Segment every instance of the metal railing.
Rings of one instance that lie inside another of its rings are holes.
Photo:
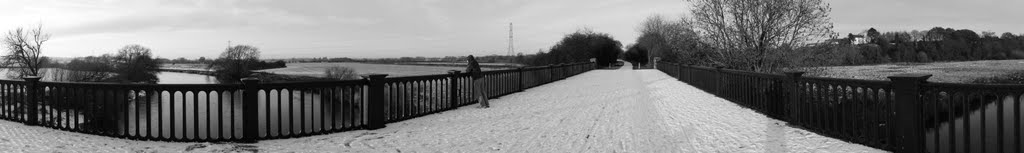
[[[774,118],[786,121],[791,125],[803,128],[824,135],[881,149],[899,152],[1022,152],[1021,131],[1021,103],[1024,99],[1024,85],[1001,85],[930,83],[926,81],[931,75],[921,74],[910,74],[890,76],[888,81],[803,77],[801,72],[791,72],[783,74],[772,74],[684,65],[661,62],[657,66],[660,71],[702,90]]]
[[[27,78],[23,81],[0,80],[0,119],[63,130],[98,135],[138,140],[179,141],[222,141],[251,142],[268,139],[290,138],[360,129],[376,129],[384,127],[386,123],[396,122],[476,103],[472,96],[472,79],[469,74],[452,71],[447,74],[388,78],[382,74],[367,75],[361,80],[301,82],[285,83],[262,83],[254,79],[243,79],[241,84],[200,84],[190,85],[168,84],[127,84],[40,82],[38,78]],[[487,96],[493,98],[517,92],[594,69],[594,63],[574,63],[483,72]]]

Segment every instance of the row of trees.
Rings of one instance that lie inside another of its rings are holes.
[[[634,45],[637,51],[647,51],[651,57],[660,57],[664,61],[707,66],[724,66],[729,68],[759,71],[778,71],[783,69],[831,65],[853,65],[895,62],[917,62],[983,60],[1024,59],[1024,34],[1016,35],[1009,33],[998,34],[991,32],[978,33],[972,30],[937,27],[923,31],[907,31],[881,32],[873,28],[866,31],[863,36],[851,34],[842,39],[835,39],[828,4],[820,0],[789,0],[767,1],[725,0],[692,0],[691,15],[675,19],[669,19],[659,16],[651,16],[637,27],[640,35]],[[630,54],[628,60],[638,60]]]
[[[606,66],[616,62],[622,52],[622,44],[606,33],[595,32],[589,29],[583,29],[567,35],[552,47],[549,52],[539,52],[533,55],[520,55],[516,57],[521,63],[529,65],[543,65],[576,62],[586,62],[591,59],[595,59],[597,64],[602,66]]]
[[[857,54],[847,54],[841,59],[826,64],[835,65],[851,65],[896,62],[921,62],[944,61],[987,60],[1018,59],[1024,59],[1024,36],[1020,36],[1009,33],[1004,33],[997,35],[993,32],[984,32],[980,34],[968,29],[957,29],[938,27],[925,31],[899,31],[882,33],[873,28],[867,30],[862,37],[866,40],[864,44],[857,44],[856,40],[859,36],[851,34],[846,38],[838,40],[840,45],[835,46],[836,50],[843,50]]]
[[[626,61],[638,65],[633,65],[635,66],[639,66],[648,65],[650,60],[649,58],[650,58],[648,51],[644,48],[637,45],[633,45],[627,48],[629,49],[622,55],[622,59]]]
[[[359,58],[337,57],[332,58],[326,57],[302,58],[297,58],[281,59],[287,62],[351,62],[374,63],[384,63],[389,64],[400,63],[423,62],[465,62],[467,57],[468,56],[455,56],[433,57],[428,57],[419,56],[415,57],[382,58]],[[530,56],[528,55],[519,54],[514,56],[502,55],[490,55],[478,56],[474,57],[480,62],[487,63],[520,63],[524,56]]]
[[[80,82],[113,82],[136,83],[155,83],[159,81],[155,74],[159,72],[161,63],[169,62],[180,63],[209,63],[209,68],[215,70],[219,79],[230,82],[235,82],[241,78],[250,76],[252,70],[287,67],[284,61],[267,62],[259,60],[259,49],[255,47],[246,45],[240,45],[229,47],[216,60],[208,61],[203,57],[196,60],[189,60],[182,58],[170,60],[154,58],[151,49],[137,44],[128,45],[111,54],[75,58],[66,63],[49,62],[49,58],[42,56],[42,45],[51,38],[49,34],[44,33],[41,25],[27,31],[21,28],[9,31],[4,37],[2,45],[8,52],[3,57],[5,67],[14,69],[7,75],[16,78],[31,76],[42,76],[46,74],[50,74],[54,80]],[[54,72],[44,74],[43,67],[54,67]]]
[[[99,56],[92,56],[76,58],[65,64],[60,64],[56,65],[56,72],[52,73],[55,79],[61,81],[84,82],[122,82],[155,83],[159,81],[155,73],[159,73],[160,63],[153,58],[151,49],[137,44],[128,45],[120,49],[114,54],[106,54]]]
[[[210,60],[205,57],[200,57],[194,60],[189,59],[182,57],[178,57],[180,58],[173,59],[157,58],[156,60],[162,63],[169,64],[207,64],[213,61],[211,60]]]
[[[647,57],[660,57],[662,61],[690,64],[699,64],[708,65],[716,62],[710,58],[711,53],[706,44],[702,43],[697,33],[689,21],[685,19],[672,20],[664,18],[663,16],[653,15],[644,20],[637,29],[641,34],[629,50],[642,50],[651,55]],[[654,59],[645,59],[649,61]]]
[[[801,66],[798,49],[810,46],[816,42],[834,36],[829,15],[831,8],[821,0],[788,0],[766,1],[732,0],[691,0],[691,15],[674,20],[652,15],[637,28],[641,34],[635,45],[645,49],[655,57],[668,61],[708,66],[722,66],[730,68],[758,71],[777,71],[788,67]]]

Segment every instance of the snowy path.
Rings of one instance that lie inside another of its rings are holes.
[[[386,128],[375,130],[362,130],[292,139],[262,141],[256,144],[176,143],[133,141],[52,130],[40,127],[28,127],[17,123],[0,121],[0,152],[42,152],[65,151],[102,152],[221,152],[258,150],[262,152],[884,152],[866,146],[849,143],[788,127],[783,123],[691,87],[655,70],[620,70],[597,70],[493,100],[491,108],[481,109],[470,106],[396,123],[388,124]]]

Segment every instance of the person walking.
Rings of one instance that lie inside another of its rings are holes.
[[[468,66],[466,72],[470,74],[472,78],[473,86],[472,84],[474,98],[476,98],[480,104],[480,108],[489,108],[489,104],[487,96],[484,89],[484,83],[481,79],[484,77],[481,71],[479,64],[473,56],[471,55],[467,56],[468,62]]]

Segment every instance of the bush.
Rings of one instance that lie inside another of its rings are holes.
[[[589,62],[591,58],[595,58],[598,65],[605,66],[614,63],[622,52],[621,43],[610,36],[609,34],[590,31],[589,29],[585,29],[567,35],[555,45],[551,49],[549,53],[539,53],[535,56],[532,65],[541,65],[580,62]]]
[[[998,52],[996,53],[989,58],[993,59],[998,60],[1003,60],[1007,59],[1007,54],[1004,52]]]
[[[106,59],[112,60],[114,73],[117,73],[109,82],[136,82],[155,83],[159,81],[155,74],[159,72],[159,62],[152,57],[150,49],[140,45],[134,44],[136,45],[128,45],[119,50],[118,53]]]
[[[220,57],[210,64],[209,68],[214,70],[219,81],[224,82],[238,82],[239,79],[249,77],[254,69],[259,66],[262,62],[258,60],[260,55],[259,49],[253,46],[243,45],[238,45],[226,49],[220,56]]]
[[[1024,51],[1020,50],[1014,50],[1010,52],[1008,56],[1010,57],[1008,58],[1015,59],[1024,59]]]
[[[108,80],[114,77],[114,64],[111,56],[106,55],[104,56],[92,56],[76,58],[63,66],[65,67],[57,68],[52,74],[55,81],[77,82],[100,82]]]
[[[332,67],[325,69],[324,73],[324,77],[327,78],[341,80],[355,80],[360,78],[357,72],[353,69],[347,67],[335,66],[336,67]]]
[[[932,60],[927,53],[923,52],[918,52],[917,54],[917,58],[918,62],[932,62]]]
[[[634,45],[630,47],[629,47],[628,51],[623,54],[623,60],[633,63],[636,66],[643,66],[648,64],[648,51],[642,47],[638,45]]]
[[[255,70],[271,69],[278,68],[282,68],[287,67],[285,62],[281,60],[277,60],[279,61],[271,62],[259,61],[257,64],[256,62],[252,69]]]

